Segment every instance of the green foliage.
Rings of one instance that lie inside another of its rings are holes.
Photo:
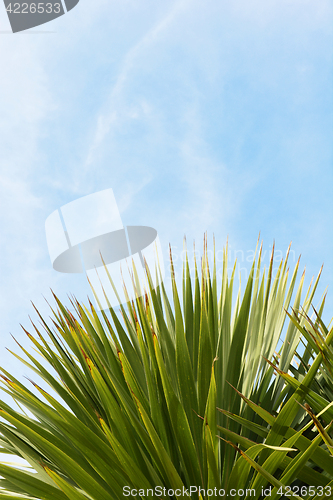
[[[289,281],[288,254],[273,277],[273,250],[268,271],[262,270],[260,248],[253,262],[243,296],[239,288],[234,310],[232,304],[235,268],[228,277],[228,253],[224,250],[221,289],[218,293],[215,257],[212,272],[209,266],[206,240],[199,273],[196,263],[194,279],[190,274],[188,257],[184,262],[181,297],[176,281],[171,255],[172,301],[168,296],[163,284],[155,291],[147,268],[148,291],[125,308],[121,306],[121,320],[111,308],[98,315],[90,303],[90,310],[73,299],[75,317],[55,296],[56,306],[53,310],[53,330],[40,316],[43,332],[34,324],[35,335],[26,332],[43,361],[20,346],[26,358],[13,354],[35,372],[53,391],[48,391],[33,382],[33,391],[26,387],[2,368],[2,390],[13,397],[23,410],[19,412],[0,400],[0,451],[24,458],[30,464],[23,470],[14,465],[0,463],[0,496],[5,499],[28,498],[51,500],[114,500],[124,498],[123,486],[145,491],[159,486],[174,490],[193,487],[208,489],[256,489],[255,498],[264,498],[263,489],[272,486],[272,493],[265,498],[281,498],[281,488],[290,484],[324,487],[331,484],[333,477],[332,445],[329,422],[333,419],[332,338],[322,321],[323,301],[313,323],[308,315],[320,274],[301,303],[304,272],[296,288],[298,261]],[[282,348],[276,352],[293,295],[294,300]],[[305,347],[297,370],[292,362],[301,340]],[[209,498],[203,493],[193,492],[191,498]],[[140,287],[133,269],[133,287]],[[165,491],[159,498],[177,498]],[[240,492],[232,498],[245,498],[245,493]],[[325,423],[317,419],[320,412]],[[312,432],[314,423],[319,433]]]

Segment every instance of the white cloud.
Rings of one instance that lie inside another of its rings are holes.
[[[133,118],[133,111],[127,108],[122,95],[124,91],[132,70],[136,67],[136,61],[156,40],[174,22],[178,15],[192,3],[191,0],[184,0],[174,2],[168,13],[151,28],[148,31],[126,54],[123,59],[121,67],[106,103],[103,103],[103,109],[102,113],[98,116],[96,130],[90,147],[87,156],[85,164],[86,169],[93,163],[95,152],[113,128],[123,119]],[[104,111],[105,107],[108,111]]]

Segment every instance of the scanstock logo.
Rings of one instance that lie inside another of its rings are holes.
[[[5,6],[13,33],[23,31],[46,23],[55,19],[56,18],[61,16],[72,9],[78,4],[80,0],[48,0],[44,2],[37,2],[32,0],[20,1],[16,1],[4,0]]]

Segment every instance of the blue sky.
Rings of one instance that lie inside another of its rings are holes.
[[[168,242],[180,254],[185,233],[189,244],[195,239],[200,249],[204,231],[208,231],[210,244],[214,232],[219,249],[229,239],[231,255],[246,256],[254,249],[260,231],[267,257],[275,238],[276,248],[283,255],[292,240],[291,267],[302,253],[301,268],[306,267],[306,286],[324,262],[324,269],[317,297],[329,286],[326,319],[332,318],[332,250],[333,180],[332,157],[332,3],[328,0],[275,0],[139,1],[82,0],[71,12],[48,24],[25,33],[10,34],[5,9],[0,6],[0,204],[0,294],[0,356],[2,365],[26,372],[7,356],[5,347],[14,348],[10,333],[23,342],[19,323],[29,326],[28,315],[34,316],[31,299],[47,317],[48,309],[42,295],[50,299],[50,287],[65,301],[67,293],[73,293],[82,299],[90,292],[83,277],[61,274],[52,269],[45,240],[44,223],[49,214],[62,205],[82,196],[112,187],[125,225],[151,225],[158,230],[166,259]]]

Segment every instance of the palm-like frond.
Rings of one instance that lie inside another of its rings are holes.
[[[275,354],[293,294],[293,308],[304,312],[297,320],[290,316],[284,344],[279,353],[279,371],[286,376],[300,338],[306,328],[307,316],[320,275],[301,302],[304,273],[296,289],[298,261],[288,284],[288,255],[273,279],[273,251],[267,274],[261,270],[261,247],[252,265],[243,296],[240,290],[233,311],[232,302],[235,268],[229,277],[227,248],[224,253],[221,291],[218,293],[215,259],[211,271],[205,242],[200,272],[196,263],[194,279],[191,274],[187,256],[183,271],[182,298],[177,285],[171,255],[172,300],[168,297],[163,283],[156,291],[147,268],[148,293],[121,308],[122,319],[113,309],[98,315],[91,303],[89,310],[74,300],[75,316],[55,297],[56,306],[53,310],[53,329],[40,317],[44,332],[34,324],[35,335],[26,332],[34,346],[44,359],[43,363],[20,345],[25,358],[14,355],[33,370],[56,393],[56,397],[32,381],[39,396],[2,368],[2,389],[31,413],[32,418],[0,401],[0,451],[24,458],[31,465],[29,470],[20,470],[10,465],[0,464],[0,485],[2,498],[78,499],[107,500],[124,498],[123,486],[145,491],[157,487],[176,490],[195,486],[206,489],[255,486],[258,499],[267,481],[278,488],[284,477],[310,479],[325,486],[329,480],[307,465],[305,457],[294,470],[290,450],[297,449],[316,457],[321,467],[327,452],[303,435],[304,429],[296,430],[291,426],[301,408],[296,402],[304,397],[304,387],[311,387],[320,364],[316,357],[307,373],[300,372],[294,383],[295,395],[280,377],[274,378],[277,362]],[[333,466],[324,468],[333,478]],[[133,286],[139,286],[133,269]],[[163,491],[160,498],[168,498],[173,496]],[[323,382],[331,389],[323,371]]]

